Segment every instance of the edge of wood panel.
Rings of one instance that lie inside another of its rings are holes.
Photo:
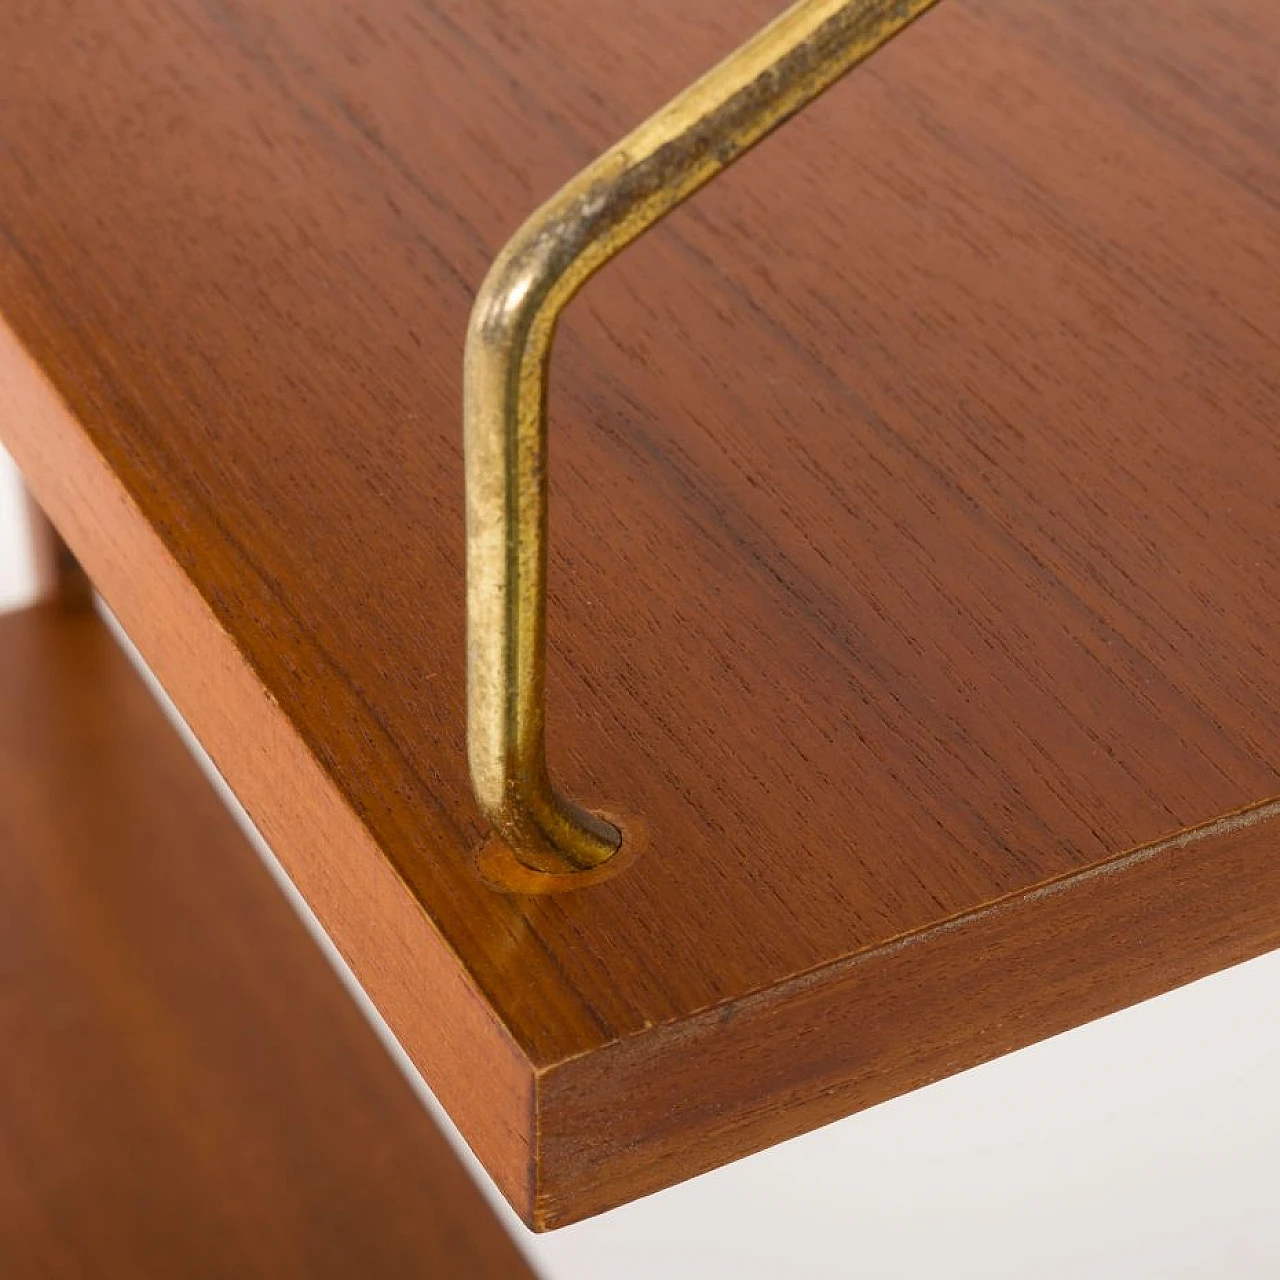
[[[529,1223],[533,1217],[534,1070],[411,892],[297,735],[238,647],[88,437],[79,421],[11,328],[0,318],[0,414],[6,418],[5,441],[29,488],[186,718],[236,794],[413,1061],[517,1213]],[[246,726],[252,726],[252,750],[245,750]],[[282,775],[292,779],[287,789],[276,785]]]
[[[1280,800],[1272,799],[1111,858],[690,1019],[547,1069],[538,1081],[539,1162],[532,1226],[544,1231],[570,1224],[1223,969],[1280,946]]]

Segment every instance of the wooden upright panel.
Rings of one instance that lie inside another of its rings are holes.
[[[108,633],[91,611],[45,606],[0,620],[0,1273],[6,1280],[288,1277],[532,1280],[532,1274]]]
[[[0,427],[33,486],[494,1176],[535,1226],[572,1220],[1275,944],[1280,936],[1280,868],[1271,798],[1280,793],[1279,507],[1280,9],[1270,0],[948,0],[593,283],[569,316],[554,357],[550,755],[568,791],[628,813],[637,859],[605,884],[559,897],[492,890],[472,863],[484,835],[467,788],[464,746],[460,365],[469,300],[503,239],[541,196],[776,11],[782,0],[370,0],[10,1],[1,8]]]

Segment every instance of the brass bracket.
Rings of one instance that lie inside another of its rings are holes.
[[[558,316],[584,283],[612,257],[931,7],[938,0],[801,0],[577,175],[525,222],[498,256],[478,293],[467,335],[464,381],[467,544],[468,755],[474,790],[481,809],[519,860],[534,870],[556,873],[599,866],[617,852],[622,836],[612,824],[565,799],[552,787],[545,763],[545,638],[548,487],[546,409],[549,358]]]

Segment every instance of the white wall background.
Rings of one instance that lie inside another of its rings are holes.
[[[1280,1280],[1280,959],[1280,952],[1020,1052],[581,1225],[536,1238],[518,1224],[474,1162],[477,1177],[546,1280],[834,1280],[838,1278],[986,1280]],[[18,481],[8,460],[0,455],[0,608],[14,607],[28,600],[32,586]],[[463,1146],[321,934],[320,940],[399,1061],[462,1150]],[[289,892],[282,873],[258,840],[260,850]],[[289,895],[319,935],[304,904]]]

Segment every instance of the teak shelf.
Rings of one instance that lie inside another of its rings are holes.
[[[0,1092],[0,1268],[7,1280],[47,1280],[52,1276],[187,1277],[465,1277],[486,1280],[533,1280],[524,1263],[284,900],[114,641],[91,611],[48,604],[0,620]]]
[[[487,834],[468,785],[465,734],[461,359],[469,307],[492,259],[527,210],[778,10],[776,0],[299,4],[293,0],[19,3],[0,7],[0,431],[38,498],[506,1196],[535,1228],[571,1222],[1280,944],[1280,592],[1280,96],[1280,7],[1263,0],[947,1],[620,259],[572,306],[557,342],[551,410],[549,757],[555,778],[620,819],[625,853],[596,884],[551,894],[495,888],[477,867]]]

